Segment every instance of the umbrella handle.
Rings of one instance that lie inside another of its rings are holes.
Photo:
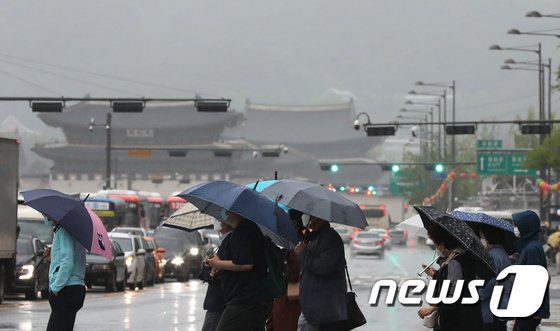
[[[419,276],[423,276],[421,275],[429,268],[440,258],[439,254],[436,254],[436,256],[423,270],[416,274]]]

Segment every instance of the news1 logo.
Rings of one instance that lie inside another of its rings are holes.
[[[502,318],[522,318],[532,316],[542,305],[550,277],[547,270],[543,266],[531,265],[513,265],[502,270],[496,278],[497,283],[494,287],[490,301],[490,309],[495,316]],[[385,301],[386,305],[394,305],[397,297],[398,288],[398,299],[401,304],[406,306],[415,305],[422,306],[422,300],[419,296],[425,293],[426,302],[431,305],[444,304],[453,304],[459,301],[465,284],[464,280],[457,280],[453,293],[449,295],[451,284],[450,280],[444,280],[439,294],[435,295],[437,283],[435,280],[429,280],[427,287],[423,280],[415,279],[404,281],[399,290],[395,280],[386,279],[378,281],[373,285],[369,301],[370,306],[377,306],[380,300],[381,291],[387,288],[387,296]],[[478,288],[484,286],[485,280],[474,280],[466,284],[470,295],[461,299],[461,304],[477,304],[480,300]],[[509,297],[506,307],[501,307],[501,299]]]

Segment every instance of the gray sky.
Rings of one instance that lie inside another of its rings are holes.
[[[516,46],[543,43],[543,54],[557,66],[559,60],[558,39],[547,37],[511,36],[505,32],[514,27],[526,31],[560,28],[560,19],[533,19],[524,17],[527,11],[536,10],[545,13],[559,13],[558,0],[412,0],[306,1],[282,0],[189,1],[183,0],[153,1],[138,0],[94,1],[59,0],[53,1],[14,1],[2,1],[0,16],[0,94],[5,96],[22,95],[55,95],[36,86],[14,79],[14,75],[66,96],[114,96],[193,97],[192,93],[118,81],[17,60],[8,55],[135,80],[145,81],[232,98],[237,108],[242,108],[246,97],[258,102],[292,104],[317,102],[330,88],[355,94],[358,111],[366,111],[378,121],[392,120],[404,104],[404,96],[418,80],[437,82],[457,80],[457,119],[513,118],[515,114],[523,114],[529,106],[537,104],[537,73],[499,70],[504,59],[530,60],[536,56],[529,53],[488,51],[489,45]],[[33,129],[46,130],[25,103],[0,104],[0,121],[10,113]],[[12,64],[22,64],[107,87],[94,86]]]

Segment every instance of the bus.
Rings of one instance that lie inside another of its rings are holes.
[[[123,200],[116,198],[105,198],[93,197],[86,200],[84,204],[94,212],[103,222],[107,231],[111,231],[115,227],[123,225],[125,217],[127,205]]]
[[[172,195],[167,198],[167,200],[165,208],[165,216],[168,217],[170,216],[179,209],[184,206],[187,202],[182,198],[175,196]]]
[[[128,190],[104,190],[98,192],[107,198],[124,200],[126,206],[124,218],[121,226],[130,227],[140,227],[149,230],[148,217],[149,204],[147,198],[139,195],[136,191]],[[142,209],[144,212],[145,222],[142,218]]]
[[[146,215],[148,219],[149,227],[152,228],[156,228],[161,223],[164,206],[164,202],[163,199],[159,193],[152,192],[148,192],[140,191],[139,195],[147,198],[148,203],[148,207]]]

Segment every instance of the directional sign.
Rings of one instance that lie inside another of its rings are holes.
[[[492,140],[484,139],[482,140],[477,140],[477,148],[480,149],[499,149],[503,148],[503,144],[502,140]]]
[[[536,169],[526,169],[523,165],[528,156],[524,153],[514,153],[510,154],[504,153],[479,153],[477,156],[477,174],[482,175],[511,175],[536,176]]]

